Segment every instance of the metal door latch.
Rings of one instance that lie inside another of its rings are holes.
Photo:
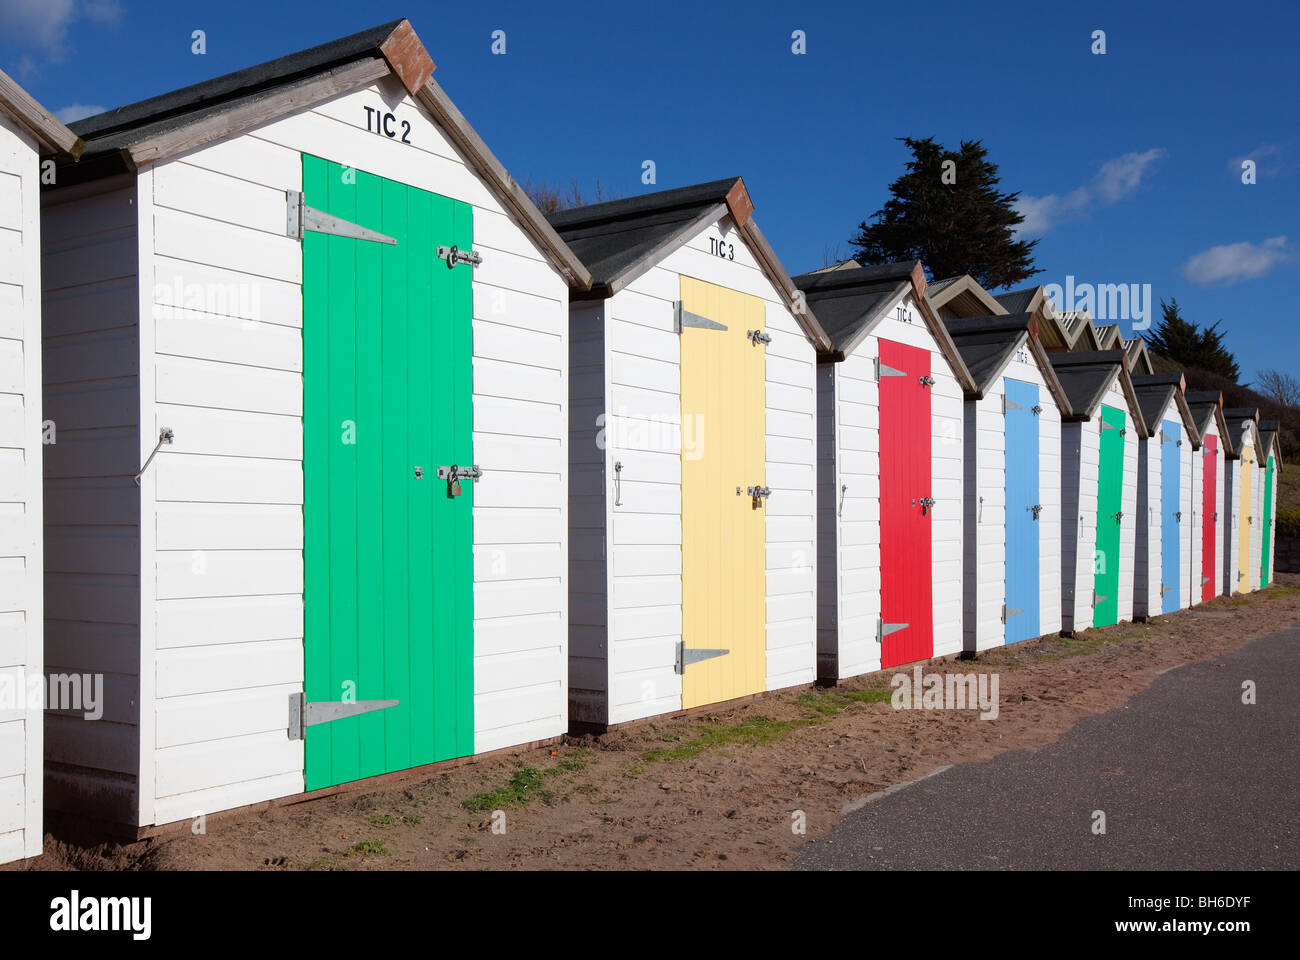
[[[1217,512],[1216,512],[1212,514],[1212,519],[1217,522],[1219,518],[1219,516]]]
[[[422,467],[418,465],[414,467],[414,475],[415,479],[422,479],[424,474]]]
[[[1122,521],[1123,512],[1116,512],[1115,517],[1118,522]]]
[[[438,246],[437,251],[437,257],[445,261],[450,269],[459,263],[466,263],[476,266],[482,264],[482,257],[478,252],[470,250],[462,250],[457,246]]]
[[[135,485],[140,487],[141,479],[162,445],[166,444],[171,445],[174,441],[174,432],[172,428],[165,427],[160,430],[158,441],[144,464],[134,478]]]
[[[747,333],[747,338],[757,345],[759,343],[766,344],[770,343],[772,339],[770,335],[760,330],[749,330]]]
[[[677,642],[676,659],[674,670],[678,675],[683,675],[687,666],[693,663],[728,655],[730,649],[718,649],[686,648],[683,640]]]
[[[919,382],[922,386],[928,386],[932,387],[936,384],[936,380],[930,376],[926,375],[918,378]]]
[[[1041,512],[1043,508],[1041,504],[1036,504],[1028,508],[1032,513],[1035,520],[1039,519]]]
[[[623,467],[621,461],[614,462],[615,480],[615,489],[616,493],[615,506],[621,506],[621,474]]]
[[[1175,514],[1176,521],[1181,522],[1181,518],[1182,514],[1181,511],[1177,511]]]
[[[919,499],[918,501],[922,508],[922,514],[927,515],[930,510],[935,506],[937,501],[934,498],[926,496]]]
[[[1043,409],[1041,405],[1036,404],[1030,408],[1032,412],[1037,415],[1042,413]]]
[[[764,499],[770,497],[771,489],[765,486],[751,486],[746,489],[746,494],[752,497],[752,509],[758,509],[762,507]]]
[[[288,739],[293,740],[304,740],[307,727],[343,719],[398,706],[399,700],[339,701],[329,701],[307,702],[304,693],[295,693],[289,695],[289,710]]]
[[[437,477],[446,481],[448,486],[448,498],[459,496],[461,492],[461,479],[474,480],[481,479],[482,473],[481,468],[477,465],[462,468],[455,464],[448,466],[440,466],[437,470]]]

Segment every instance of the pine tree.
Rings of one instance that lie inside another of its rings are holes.
[[[1234,357],[1222,344],[1227,331],[1219,331],[1221,320],[1204,329],[1182,317],[1175,297],[1168,303],[1161,299],[1162,317],[1153,330],[1145,335],[1149,350],[1153,353],[1167,358],[1184,367],[1190,367],[1218,374],[1237,382],[1239,375],[1239,367]]]
[[[860,222],[858,235],[849,242],[858,249],[854,258],[865,265],[920,259],[932,277],[943,278],[968,273],[983,286],[991,289],[1011,285],[1042,271],[1033,266],[1032,248],[1039,242],[1016,240],[1014,228],[1025,219],[1013,206],[1020,193],[1001,193],[997,165],[990,162],[980,141],[962,141],[958,151],[949,151],[932,139],[900,138],[913,153],[904,173],[890,186],[891,199],[872,215],[873,223]]]

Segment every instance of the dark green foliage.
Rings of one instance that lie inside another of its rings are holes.
[[[1183,318],[1175,297],[1167,303],[1161,299],[1162,318],[1151,331],[1144,335],[1151,353],[1170,359],[1182,367],[1191,367],[1217,374],[1235,382],[1239,376],[1239,367],[1233,356],[1222,344],[1227,331],[1219,331],[1220,321],[1204,328]]]
[[[1011,285],[1042,271],[1033,266],[1032,250],[1038,241],[1016,240],[1015,229],[1025,219],[1014,207],[1020,193],[1001,193],[997,165],[990,162],[980,141],[962,141],[958,151],[947,150],[932,139],[899,138],[913,151],[905,173],[890,186],[892,197],[872,216],[874,223],[861,222],[857,236],[849,241],[858,251],[853,258],[867,265],[920,259],[932,278],[943,278],[968,273],[985,288],[992,289]],[[952,161],[951,175],[945,177],[945,161]]]

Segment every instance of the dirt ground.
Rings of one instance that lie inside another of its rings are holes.
[[[972,662],[949,658],[931,661],[925,672],[997,672],[1000,683],[999,717],[985,722],[972,710],[892,710],[888,683],[895,670],[854,679],[833,689],[800,688],[768,694],[735,706],[670,719],[635,722],[598,737],[571,737],[562,745],[491,757],[392,783],[250,813],[208,817],[204,836],[185,832],[128,844],[80,844],[49,834],[44,856],[7,868],[105,870],[256,869],[286,870],[679,868],[770,869],[788,865],[805,838],[820,835],[838,821],[846,804],[939,767],[1052,743],[1082,717],[1119,706],[1170,666],[1211,658],[1300,621],[1300,575],[1282,575],[1271,588],[1243,598],[1219,599],[1179,614],[1087,632],[1074,639],[1047,638],[989,652]],[[798,810],[806,820],[806,835],[794,831]]]

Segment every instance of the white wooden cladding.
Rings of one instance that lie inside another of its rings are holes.
[[[815,353],[729,217],[699,233],[599,306],[577,302],[571,309],[573,400],[571,427],[573,503],[572,711],[575,722],[618,723],[681,709],[681,681],[672,668],[681,634],[681,463],[679,349],[672,304],[680,298],[681,276],[692,277],[761,298],[766,306],[766,330],[773,338],[766,348],[766,472],[772,495],[766,504],[767,690],[815,680]],[[710,252],[710,238],[723,238],[736,259],[722,259]],[[615,461],[623,465],[617,479],[622,491],[615,489]]]
[[[85,592],[114,574],[139,581],[116,616],[141,627],[136,655],[123,657],[143,707],[102,766],[124,783],[112,812],[140,824],[161,823],[302,791],[302,745],[285,737],[287,698],[302,685],[302,264],[299,243],[284,235],[285,190],[301,190],[301,153],[308,153],[474,205],[475,248],[484,258],[474,274],[474,445],[484,475],[475,488],[475,751],[480,752],[557,735],[567,729],[567,600],[568,289],[559,274],[432,121],[390,80],[150,168],[121,191],[122,203],[106,192],[67,205],[75,215],[128,216],[79,235],[70,223],[62,228],[69,246],[54,253],[67,284],[92,282],[76,304],[61,287],[48,292],[70,319],[103,302],[105,323],[69,335],[55,369],[56,398],[95,424],[70,436],[114,468],[111,497],[125,513],[112,524],[128,548],[73,588]],[[110,491],[86,489],[87,478],[68,475],[75,526],[99,533]],[[382,101],[413,126],[410,146],[366,132],[364,108]],[[84,402],[95,380],[122,385],[121,424]],[[135,497],[118,494],[150,452],[162,426],[175,430],[175,443],[158,454]],[[60,647],[72,661],[88,662],[104,638],[70,626]],[[66,763],[92,769],[97,752],[68,736]],[[108,589],[68,608],[84,611]],[[113,276],[101,276],[104,262],[123,265]],[[138,283],[128,282],[137,262],[143,264]]]
[[[0,674],[22,692],[27,679],[43,671],[42,510],[41,350],[39,161],[36,142],[5,112],[0,110]],[[44,728],[40,704],[15,704],[13,709],[0,709],[0,863],[40,854],[42,846],[43,770]]]
[[[1015,357],[986,393],[984,400],[964,403],[964,481],[963,632],[966,649],[979,651],[1005,644],[1006,632],[1002,616],[1006,595],[1006,420],[1003,404],[1006,378],[1035,384],[1039,391],[1039,505],[1039,636],[1057,633],[1061,628],[1061,415],[1039,367],[1030,359]]]
[[[1062,424],[1062,536],[1063,552],[1062,575],[1062,630],[1078,632],[1092,627],[1098,491],[1100,456],[1100,413],[1100,408],[1087,422]],[[1139,440],[1137,426],[1118,378],[1115,378],[1099,403],[1125,411],[1126,425],[1122,477],[1118,621],[1129,621],[1133,618],[1136,559],[1136,538]]]
[[[818,561],[821,566],[818,605],[818,650],[823,659],[835,658],[837,678],[841,679],[880,669],[880,646],[876,641],[876,626],[880,613],[879,400],[874,364],[880,338],[925,349],[931,352],[931,374],[936,380],[931,396],[931,494],[937,502],[931,515],[934,657],[961,652],[963,645],[963,579],[964,395],[908,293],[889,307],[884,318],[844,361],[822,368],[818,383],[822,415]],[[915,321],[906,323],[895,315],[900,305]]]

